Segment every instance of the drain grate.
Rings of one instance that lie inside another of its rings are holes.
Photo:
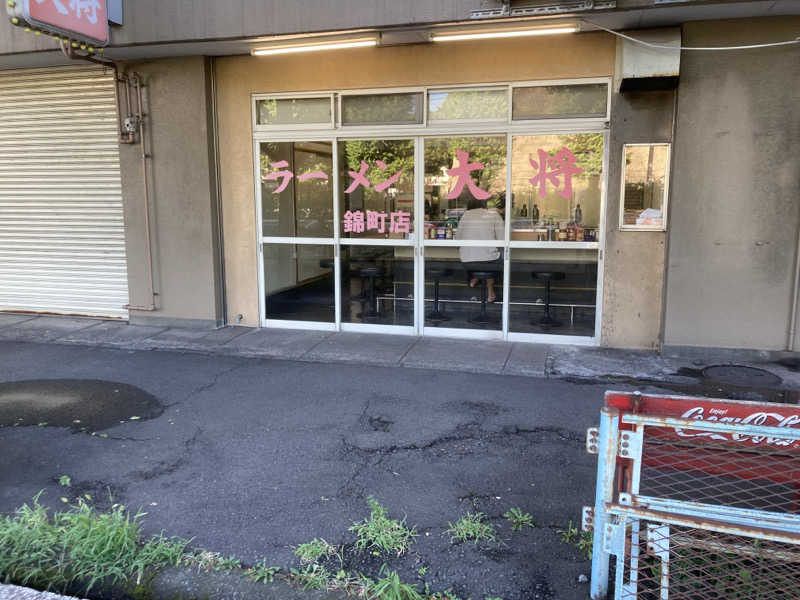
[[[764,388],[776,386],[782,384],[782,379],[776,375],[763,369],[740,365],[716,365],[707,367],[702,370],[703,377],[710,380],[731,385]]]

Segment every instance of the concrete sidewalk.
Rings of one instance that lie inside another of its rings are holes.
[[[80,600],[73,597],[63,596],[47,592],[42,592],[18,586],[0,584],[0,600]]]
[[[761,368],[780,377],[787,388],[800,389],[800,374],[797,370],[751,354],[738,356],[730,354],[665,357],[653,351],[625,350],[580,346],[538,344],[342,332],[337,333],[307,330],[228,327],[212,330],[129,325],[125,322],[84,318],[0,313],[0,341],[42,342],[135,350],[164,350],[235,356],[331,363],[335,362],[381,366],[394,366],[537,377],[576,377],[584,379],[619,379],[686,382],[686,373],[707,365],[736,363]]]

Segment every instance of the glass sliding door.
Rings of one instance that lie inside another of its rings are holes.
[[[262,272],[262,314],[266,325],[277,326],[312,326],[320,328],[335,328],[337,323],[336,300],[336,256],[334,240],[333,142],[329,140],[306,140],[308,141],[263,142],[258,144],[258,175],[259,181]]]
[[[416,333],[415,318],[415,243],[415,155],[416,141],[412,139],[341,139],[337,142],[338,184],[339,201],[341,322],[343,329]]]
[[[424,139],[424,184],[423,188],[424,226],[421,242],[424,260],[421,287],[424,291],[424,309],[421,316],[424,333],[432,335],[463,335],[473,331],[479,337],[502,337],[503,328],[502,305],[504,298],[506,230],[505,224],[507,135],[432,137]]]
[[[565,133],[557,134],[513,135],[511,141],[510,261],[509,266],[508,335],[510,339],[524,339],[532,334],[578,338],[596,338],[600,294],[599,263],[600,233],[602,229],[604,140],[603,133]]]

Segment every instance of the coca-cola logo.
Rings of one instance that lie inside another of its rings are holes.
[[[712,421],[750,425],[791,428],[800,422],[800,415],[791,415],[785,416],[779,413],[761,411],[752,413],[744,417],[725,416],[729,410],[713,408],[709,410],[707,415],[704,407],[698,405],[682,414],[682,418],[688,419]],[[682,437],[704,437],[715,440],[749,443],[754,445],[763,444],[781,447],[800,448],[800,440],[788,439],[770,436],[753,435],[745,433],[734,433],[726,434],[715,432],[688,432],[680,428],[675,428],[675,433]]]

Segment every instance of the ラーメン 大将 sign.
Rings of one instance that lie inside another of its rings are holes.
[[[98,46],[108,45],[108,35],[107,0],[15,0],[17,13],[29,26],[65,36],[73,40],[81,41]]]

